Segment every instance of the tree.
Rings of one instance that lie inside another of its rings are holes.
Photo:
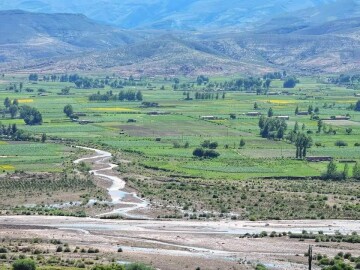
[[[222,98],[223,99],[225,99],[226,95],[225,91],[224,93],[223,91]]]
[[[197,157],[203,157],[204,153],[204,150],[201,148],[197,148],[193,151],[193,155]]]
[[[242,138],[240,141],[240,146],[241,148],[244,147],[246,143],[244,139]]]
[[[141,91],[138,91],[136,94],[136,98],[138,101],[142,101],[143,100],[143,96]]]
[[[293,77],[289,77],[291,78],[288,78],[284,81],[283,86],[285,88],[294,88],[298,82],[299,81],[295,78]]]
[[[274,115],[273,111],[274,110],[270,107],[268,111],[268,117],[272,117]]]
[[[47,138],[47,137],[46,133],[43,133],[41,138],[41,142],[44,143],[45,143],[45,142]]]
[[[22,106],[20,109],[20,118],[24,120],[24,122],[28,125],[41,125],[42,123],[42,116],[40,112],[35,108],[28,106]]]
[[[337,166],[333,160],[332,161],[331,160],[327,166],[327,169],[325,173],[321,177],[327,180],[339,180],[343,179],[343,173],[337,171]]]
[[[70,87],[66,87],[62,89],[61,90],[61,95],[69,95],[70,91]]]
[[[30,74],[29,77],[29,81],[38,81],[38,75],[34,73],[35,74]]]
[[[296,116],[299,112],[299,107],[297,106],[295,110],[295,114]]]
[[[334,161],[330,161],[330,162],[327,167],[327,172],[325,173],[329,176],[335,176],[337,173],[337,167]]]
[[[353,168],[353,178],[357,180],[360,180],[360,166],[359,162],[356,162]]]
[[[72,105],[69,104],[65,106],[63,110],[63,111],[66,115],[67,117],[71,117],[72,114],[73,116],[74,111],[73,113],[73,109]]]
[[[345,130],[348,136],[349,135],[352,133],[352,128],[346,128],[346,130]]]
[[[216,149],[218,147],[218,143],[216,142],[212,142],[209,144],[209,148],[212,149]]]
[[[4,105],[7,109],[8,108],[11,106],[11,101],[7,96],[4,101]]]
[[[296,153],[296,158],[300,158],[301,159],[306,157],[307,153],[307,149],[311,147],[312,145],[312,139],[311,137],[304,134],[305,133],[299,133],[301,134],[297,134],[295,139]]]
[[[295,132],[299,131],[299,125],[297,121],[295,123],[294,130]]]
[[[205,153],[204,154],[203,157],[208,158],[218,158],[216,157],[220,156],[220,154],[214,150],[207,150],[203,152]]]
[[[257,102],[255,102],[253,107],[255,110],[259,109]]]
[[[22,91],[23,87],[23,82],[20,82],[19,86],[20,92]]]
[[[343,147],[348,146],[348,142],[347,144],[346,142],[341,140],[337,140],[334,144],[336,145],[334,146]]]
[[[270,80],[272,79],[267,79],[264,84],[265,88],[268,90],[270,87],[272,81]]]
[[[318,128],[317,132],[320,133],[322,128],[323,128],[323,124],[322,120],[318,120],[317,125]]]
[[[354,107],[355,112],[356,111],[360,111],[360,100],[358,100]]]
[[[343,179],[345,180],[349,178],[349,167],[347,163],[345,163],[343,171]]]
[[[12,269],[15,270],[36,270],[36,265],[34,261],[29,259],[23,259],[21,260],[16,260],[12,265]]]
[[[266,117],[262,115],[259,120],[259,123],[258,124],[260,129],[263,129],[265,125],[266,119]]]
[[[14,105],[11,105],[9,108],[9,112],[10,114],[12,119],[14,119],[16,116],[18,112],[18,106]]]
[[[284,119],[272,118],[266,118],[262,119],[259,119],[263,122],[260,122],[259,120],[260,134],[263,138],[272,139],[283,139],[284,134],[287,128],[287,125]]]
[[[313,107],[314,106],[310,105],[308,107],[308,113],[311,114],[313,113]]]

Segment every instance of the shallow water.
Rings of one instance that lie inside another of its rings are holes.
[[[103,167],[96,170],[91,170],[90,173],[94,175],[111,181],[112,183],[111,187],[107,189],[111,199],[111,203],[115,205],[117,204],[128,205],[128,206],[119,208],[112,211],[108,213],[101,214],[100,216],[109,215],[120,215],[125,216],[131,218],[145,218],[147,217],[128,213],[141,208],[146,208],[148,205],[147,201],[137,196],[137,194],[124,191],[125,185],[126,187],[126,182],[118,176],[114,176],[105,172],[110,172],[119,165],[109,163],[112,156],[110,152],[92,148],[77,146],[75,147],[86,150],[94,151],[96,155],[90,157],[86,157],[75,160],[73,164],[79,164],[80,162],[87,161],[96,160],[93,162]],[[123,200],[128,196],[132,197],[139,202],[127,202]]]

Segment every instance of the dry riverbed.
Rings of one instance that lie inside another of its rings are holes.
[[[338,231],[347,234],[355,231],[360,233],[359,221],[335,221],[331,220],[250,222],[246,221],[195,221],[113,220],[104,220],[85,218],[26,216],[0,217],[0,238],[24,238],[59,239],[73,246],[90,246],[112,256],[118,261],[139,261],[150,264],[160,269],[194,269],[199,266],[203,269],[253,269],[257,263],[262,263],[274,269],[307,269],[306,265],[307,259],[304,255],[309,245],[314,245],[314,254],[321,254],[336,255],[339,251],[350,252],[354,255],[359,256],[360,245],[345,243],[317,243],[313,240],[301,241],[287,237],[239,238],[240,235],[258,233],[265,231],[288,232],[299,233],[303,230],[316,233],[323,230],[325,234],[332,234]],[[119,246],[124,250],[121,254],[117,252]]]

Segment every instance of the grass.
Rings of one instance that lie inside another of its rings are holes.
[[[7,97],[38,108],[43,115],[44,123],[40,126],[26,126],[21,119],[10,119],[7,115],[0,120],[3,125],[17,124],[18,128],[26,130],[39,136],[45,132],[50,139],[75,140],[76,144],[95,145],[130,158],[133,162],[130,167],[124,166],[120,169],[132,175],[142,174],[149,177],[160,176],[168,178],[192,179],[197,177],[199,182],[206,181],[206,185],[219,181],[226,186],[231,186],[234,181],[254,181],[272,178],[318,178],[326,170],[327,162],[313,163],[294,159],[296,148],[286,141],[271,141],[259,137],[258,117],[246,116],[246,112],[254,111],[253,104],[257,103],[262,114],[266,115],[269,108],[273,108],[275,115],[287,115],[291,118],[287,122],[289,131],[298,121],[300,129],[305,124],[305,132],[311,133],[314,143],[322,145],[309,149],[308,155],[333,157],[338,161],[345,159],[360,161],[360,147],[354,147],[354,143],[360,143],[360,113],[348,109],[349,105],[357,101],[353,90],[322,83],[316,77],[303,77],[295,88],[289,90],[290,95],[262,96],[240,92],[228,92],[225,99],[203,100],[184,100],[183,91],[171,91],[172,81],[159,78],[144,78],[144,86],[128,87],[124,89],[142,90],[145,101],[159,103],[159,108],[143,108],[140,102],[115,101],[103,102],[90,102],[87,97],[98,91],[103,94],[111,89],[116,95],[120,90],[107,87],[103,89],[75,89],[73,84],[56,82],[44,82],[30,83],[21,75],[14,76],[6,75],[0,87],[0,101]],[[35,172],[61,172],[74,158],[74,151],[62,144],[46,143],[20,143],[0,142],[0,169],[4,172],[22,171]],[[337,132],[335,136],[323,132],[317,133],[317,121],[311,120],[309,116],[298,116],[294,114],[296,106],[303,111],[307,110],[309,105],[319,108],[321,118],[327,119],[334,115],[350,115],[352,120],[345,123],[334,121],[326,123],[327,129],[331,128]],[[194,158],[191,152],[205,140],[217,141],[220,157],[214,160]],[[74,111],[84,113],[80,120],[89,120],[94,123],[83,125],[73,122],[64,115],[63,107],[68,104],[72,104]],[[24,89],[28,87],[33,88],[35,93],[6,91],[8,84],[24,81]],[[281,81],[277,80],[272,83],[270,91],[276,92],[284,90]],[[66,86],[72,87],[68,96],[57,95]],[[348,143],[347,147],[340,148],[333,145],[340,139]],[[218,120],[201,120],[201,116],[214,115]],[[36,95],[38,87],[46,90],[46,96]],[[209,80],[224,81],[230,78],[218,77]],[[246,141],[245,147],[239,147],[240,138]],[[147,84],[155,85],[155,90],[147,90]],[[352,127],[352,133],[347,136],[345,128]],[[190,78],[181,78],[181,83],[194,80]],[[235,114],[237,119],[230,119],[229,114]],[[153,111],[165,114],[149,115]],[[200,92],[203,86],[194,86]],[[284,217],[290,214],[282,215],[276,212],[277,216]],[[359,197],[355,197],[354,202],[359,202]],[[166,90],[159,90],[163,84]],[[189,148],[184,148],[185,143],[189,144]],[[304,210],[300,216],[308,214]],[[143,192],[141,184],[137,187]],[[92,76],[105,79],[99,75]],[[267,217],[264,212],[260,216]],[[175,148],[176,143],[181,148]],[[192,98],[195,91],[191,91]]]

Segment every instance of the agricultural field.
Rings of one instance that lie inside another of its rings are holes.
[[[103,88],[78,89],[74,83],[54,81],[28,81],[28,74],[5,74],[0,83],[0,100],[18,100],[19,106],[27,105],[36,108],[42,115],[42,125],[26,125],[18,114],[12,119],[8,113],[3,113],[0,122],[5,127],[16,124],[17,128],[32,135],[34,139],[30,141],[14,141],[6,139],[0,141],[0,169],[4,175],[16,172],[63,174],[73,168],[72,162],[80,153],[70,145],[94,146],[112,152],[119,171],[128,181],[129,185],[146,198],[160,205],[170,204],[172,208],[167,215],[178,215],[179,210],[191,209],[187,216],[199,211],[220,214],[249,219],[288,218],[358,218],[359,195],[354,187],[360,184],[352,179],[353,168],[360,158],[360,113],[351,108],[360,98],[355,96],[359,91],[327,82],[325,77],[300,77],[296,87],[284,90],[282,80],[276,79],[272,81],[267,93],[258,95],[250,91],[223,91],[214,87],[210,88],[204,84],[199,85],[194,78],[139,78],[121,88],[113,88],[106,84]],[[260,137],[259,116],[248,116],[249,111],[267,116],[270,107],[273,111],[273,117],[286,116],[287,134],[294,128],[312,137],[312,145],[307,151],[307,156],[333,158],[339,172],[343,171],[346,163],[348,174],[344,181],[335,182],[319,180],[321,176],[327,169],[329,162],[313,162],[296,158],[296,146],[287,139],[273,140]],[[120,91],[142,91],[142,101],[123,101],[110,99],[106,101],[90,100],[90,96],[117,96]],[[205,142],[216,142],[215,151],[220,155],[215,158],[198,158],[193,155],[193,151]],[[101,80],[127,80],[113,76],[86,74],[89,78]],[[310,107],[316,110],[317,119],[311,119],[310,115],[296,115],[294,110],[307,111]],[[216,77],[209,79],[208,85],[224,83],[237,78]],[[64,114],[63,109],[70,103],[78,119],[74,120]],[[100,188],[105,193],[104,186],[95,184],[92,197],[101,195]],[[196,93],[211,93],[212,99],[195,99]],[[185,203],[196,196],[200,199],[190,205]],[[332,116],[347,116],[346,120],[334,120]],[[174,196],[179,190],[184,192],[175,201]],[[318,133],[318,119],[323,119],[321,129]],[[347,210],[340,215],[337,207]],[[275,206],[270,212],[265,206]],[[45,133],[46,140],[40,142]],[[341,141],[343,146],[335,146]],[[125,159],[132,162],[124,164]],[[334,194],[333,189],[340,193]]]

